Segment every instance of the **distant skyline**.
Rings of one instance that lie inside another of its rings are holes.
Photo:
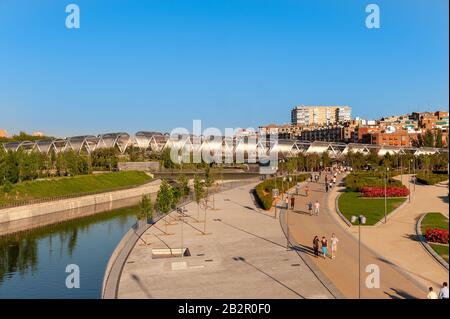
[[[347,105],[352,107],[352,115],[370,119],[416,111],[449,110],[448,0],[349,1],[263,0],[177,0],[129,1],[111,0],[81,1],[44,0],[40,1],[4,0],[0,3],[0,128],[12,133],[41,131],[49,135],[64,136],[123,131],[133,134],[139,130],[169,131],[176,127],[192,128],[192,120],[201,119],[204,127],[253,127],[273,123],[290,123],[290,110],[297,105]],[[67,30],[65,8],[68,3],[76,3],[81,9],[81,29]],[[371,2],[380,6],[381,29],[367,29],[365,8]]]

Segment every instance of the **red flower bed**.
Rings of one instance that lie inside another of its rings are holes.
[[[449,231],[444,229],[434,228],[435,229],[427,228],[426,230],[425,237],[428,242],[438,243],[447,244],[449,243]]]
[[[361,192],[364,197],[383,197],[385,196],[385,192],[384,187],[363,187],[359,188],[359,192]],[[409,195],[409,190],[405,187],[392,186],[386,188],[386,196],[389,197],[404,197]]]

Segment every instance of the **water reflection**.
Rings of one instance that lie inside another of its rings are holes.
[[[110,255],[119,241],[135,221],[136,207],[131,207],[85,217],[12,235],[0,237],[0,298],[99,298],[103,273]],[[70,263],[74,263],[80,266],[81,272],[81,289],[69,289],[65,288],[65,266]]]

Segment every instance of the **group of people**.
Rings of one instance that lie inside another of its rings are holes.
[[[334,173],[329,179],[327,174],[325,177],[325,192],[329,192],[327,191],[332,188],[332,187],[336,185],[336,184],[338,173],[340,173],[340,169],[336,169],[334,172]]]
[[[313,207],[314,209],[314,213],[317,217],[318,216],[320,209],[320,204],[318,200],[316,200],[314,204],[311,201],[307,203],[307,208],[310,215],[314,214],[313,213]]]
[[[438,295],[434,290],[433,287],[429,287],[429,292],[427,296],[427,299],[449,299],[449,294],[448,283],[446,282],[444,282],[441,289],[440,290]]]
[[[328,246],[329,246],[327,238],[324,235],[321,240],[317,235],[316,235],[313,240],[313,246],[314,254],[316,258],[320,256],[319,249],[321,249],[321,254],[323,258],[330,257],[331,259],[335,259],[336,257],[337,249],[339,240],[338,239],[334,233],[333,233],[330,239],[330,250],[331,254],[329,254],[328,250]]]

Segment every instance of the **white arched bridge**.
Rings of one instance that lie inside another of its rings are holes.
[[[253,136],[235,136],[231,137],[213,136],[173,135],[165,134],[158,132],[141,131],[132,136],[125,132],[101,134],[97,136],[89,135],[44,140],[2,143],[0,146],[5,152],[22,150],[28,152],[36,151],[47,154],[53,152],[57,153],[71,150],[78,153],[90,153],[98,149],[115,148],[124,155],[128,148],[133,147],[142,150],[160,153],[167,149],[175,149],[185,153],[193,152],[214,153],[224,154],[224,156],[241,156],[245,158],[253,158],[257,160],[260,156],[276,153],[285,157],[295,156],[299,154],[320,154],[327,152],[332,158],[338,158],[350,152],[369,154],[373,148],[380,157],[386,154],[406,154],[421,155],[441,153],[448,153],[448,149],[437,148],[384,146],[367,144],[351,143],[347,144],[334,142],[269,139]]]

